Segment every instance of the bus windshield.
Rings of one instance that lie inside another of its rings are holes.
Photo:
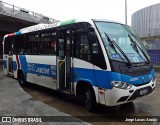
[[[98,29],[103,41],[108,54],[110,58],[114,60],[132,63],[134,63],[149,62],[149,57],[145,49],[143,44],[135,32],[132,28],[126,25],[116,23],[108,22],[97,22],[95,23]]]

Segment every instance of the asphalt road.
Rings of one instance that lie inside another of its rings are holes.
[[[76,117],[81,118],[84,120],[89,116],[91,116],[91,120],[90,121],[86,120],[88,122],[95,125],[103,125],[107,124],[112,125],[123,125],[128,124],[141,125],[145,124],[149,125],[152,124],[156,125],[160,125],[160,123],[155,122],[132,122],[134,123],[126,122],[115,122],[113,121],[117,121],[118,117],[114,117],[112,118],[108,117],[108,115],[119,116],[119,117],[126,116],[160,116],[160,80],[157,80],[157,84],[155,89],[154,92],[149,95],[145,97],[135,101],[132,103],[111,107],[102,106],[98,106],[97,112],[93,113],[90,112],[83,107],[84,106],[72,97],[55,91],[42,87],[36,85],[30,84],[25,88],[22,89],[34,98],[34,99],[44,103],[60,111],[65,113]],[[106,122],[108,121],[112,120],[111,121],[113,122]],[[7,77],[6,77],[6,79],[11,79]],[[84,117],[79,117],[81,116],[86,116]],[[92,122],[95,121],[97,122]]]
[[[94,120],[96,115],[97,117],[97,121],[95,122],[93,122],[91,118],[90,124],[91,123],[97,125],[101,125],[106,124],[104,121],[108,121],[111,119],[107,118],[108,114],[110,115],[117,116],[160,116],[160,96],[159,98],[160,92],[160,87],[159,80],[157,80],[157,85],[155,91],[151,94],[141,99],[137,100],[132,103],[121,105],[120,106],[108,107],[100,105],[99,105],[96,113],[92,113],[85,109],[81,103],[80,103],[72,97],[69,96],[43,87],[37,86],[32,84],[25,88],[24,89],[26,92],[36,99],[61,111],[73,116],[93,116],[93,118]],[[150,123],[152,122],[144,123],[138,123],[132,123],[133,124],[159,124],[157,123]],[[116,122],[116,124],[130,124],[130,123],[122,122],[118,123]],[[112,121],[116,121],[117,120],[117,117],[113,118],[112,117]],[[110,122],[108,124],[115,124]],[[82,118],[84,121],[85,119],[84,117],[84,119]]]
[[[30,85],[26,88],[23,89],[34,98],[46,104],[70,115],[75,116],[93,116],[93,120],[87,122],[89,122],[96,125],[102,125],[107,123],[104,123],[108,121],[111,119],[107,118],[108,115],[119,116],[160,116],[160,96],[159,98],[160,92],[160,84],[157,84],[155,91],[151,94],[145,97],[135,101],[132,103],[121,105],[120,106],[108,107],[100,105],[98,107],[97,112],[93,113],[90,112],[84,108],[82,104],[77,101],[72,97],[70,97],[67,95],[56,92],[52,90],[41,87],[34,85]],[[157,125],[158,123],[145,122],[145,123],[142,122],[138,123],[131,123],[133,124],[150,124],[155,124]],[[116,122],[116,124],[121,125],[126,124],[131,124],[129,123],[120,122],[118,123]],[[119,117],[114,117],[116,118],[112,118],[112,121],[116,121],[117,119]],[[95,122],[93,122],[96,115],[97,117],[97,121]],[[110,122],[106,124],[115,124]],[[84,119],[82,118],[84,121],[85,119],[84,117]]]

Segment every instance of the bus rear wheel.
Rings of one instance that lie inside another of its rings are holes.
[[[87,88],[84,93],[84,104],[86,108],[87,109],[92,112],[94,112],[96,108],[96,103],[95,96],[93,90],[92,90],[89,88]]]
[[[25,87],[26,86],[26,82],[24,76],[24,75],[21,71],[18,76],[18,79],[20,86]]]

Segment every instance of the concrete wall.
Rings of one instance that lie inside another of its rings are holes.
[[[144,8],[140,10],[139,10],[132,15],[131,24],[131,25],[135,30],[141,38],[148,37],[160,36],[160,3],[158,4],[152,5],[148,7]]]
[[[152,63],[155,65],[160,66],[160,3],[158,4],[152,5],[148,7],[144,8],[140,10],[139,10],[132,15],[131,24],[131,25],[135,30],[138,34],[142,40],[151,58]]]

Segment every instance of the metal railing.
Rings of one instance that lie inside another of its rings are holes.
[[[32,22],[39,23],[43,23],[47,24],[58,23],[59,21],[55,19],[53,19],[49,17],[45,16],[41,14],[36,13],[32,11],[27,10],[23,8],[18,7],[14,5],[13,5],[0,1],[0,14],[1,14],[13,17],[20,19],[25,20]]]

